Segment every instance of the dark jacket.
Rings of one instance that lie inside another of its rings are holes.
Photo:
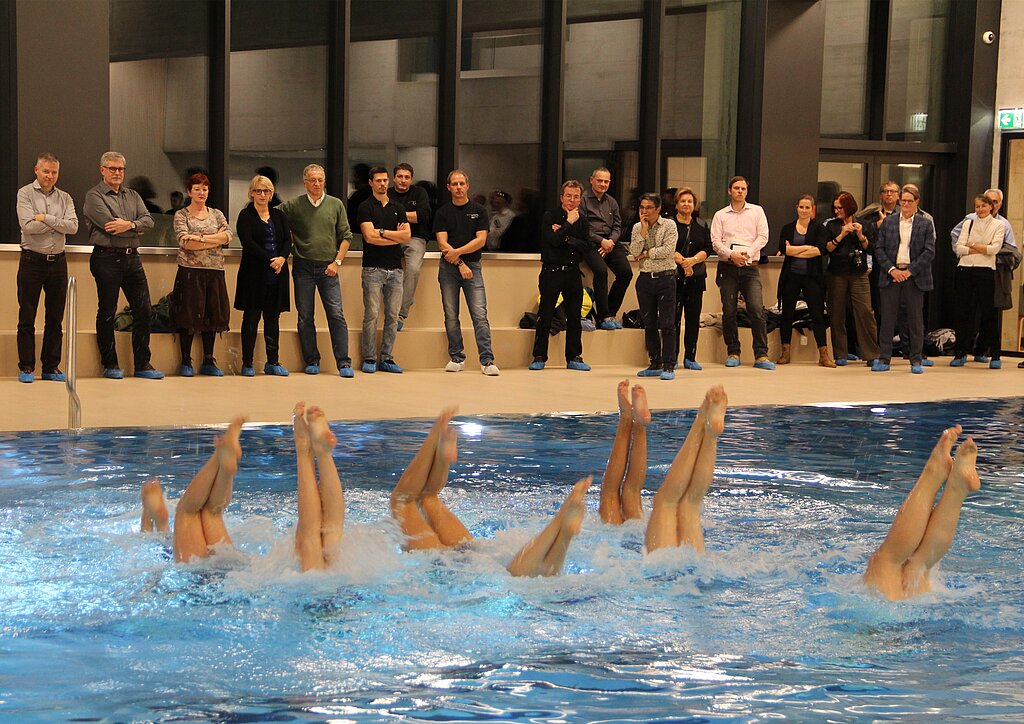
[[[841,276],[860,276],[868,273],[866,268],[863,272],[857,272],[852,261],[852,255],[856,253],[872,255],[874,246],[873,237],[865,227],[864,235],[869,241],[867,249],[862,248],[860,241],[855,234],[848,234],[833,251],[828,254],[827,269],[830,273]],[[827,220],[821,227],[821,249],[827,249],[826,244],[832,240],[838,238],[844,224],[843,220],[834,217]]]
[[[683,225],[678,222],[673,214],[672,219],[676,223],[678,235],[676,251],[685,257],[692,257],[701,251],[705,252],[709,258],[715,255],[711,240],[709,228],[705,222],[701,219],[693,217],[689,229],[688,239],[683,229]],[[699,279],[702,286],[707,276],[706,262],[702,262],[692,267],[693,275],[687,278],[681,267],[677,266],[677,279],[693,283]]]
[[[239,214],[236,224],[236,233],[242,247],[242,255],[238,271],[234,304],[235,310],[262,309],[269,262],[275,256],[281,256],[287,259],[291,251],[291,236],[285,214],[276,208],[270,208],[270,221],[274,226],[277,251],[273,255],[268,254],[264,246],[264,223],[250,202]],[[288,266],[287,261],[276,277],[278,311],[290,311],[290,295]]]
[[[929,291],[934,287],[932,265],[935,255],[935,232],[933,223],[919,211],[913,218],[909,248],[911,281],[922,291]],[[888,287],[893,281],[888,272],[895,265],[900,241],[899,221],[902,215],[896,214],[886,218],[879,229],[878,241],[875,248],[875,258],[879,268],[879,288]]]
[[[589,225],[582,209],[575,224],[567,224],[567,212],[560,208],[547,212],[543,215],[541,230],[541,258],[543,266],[555,266],[578,265],[583,255],[596,247],[590,240]],[[559,225],[559,230],[553,230],[552,225]]]
[[[824,274],[824,260],[827,256],[826,245],[827,239],[823,230],[823,225],[815,219],[810,218],[804,244],[816,247],[820,250],[822,256],[806,259],[807,265],[807,275],[813,277],[821,279]],[[796,220],[783,226],[780,232],[778,249],[784,256],[788,246],[792,243],[796,230]],[[784,281],[791,271],[793,263],[798,258],[785,255],[779,280],[779,289],[783,287]]]

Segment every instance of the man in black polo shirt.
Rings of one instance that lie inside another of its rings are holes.
[[[411,235],[404,208],[390,199],[388,195],[389,174],[384,167],[375,167],[370,170],[372,196],[358,205],[357,220],[364,242],[362,272],[363,304],[364,308],[361,345],[363,373],[374,373],[379,369],[384,372],[402,373],[403,369],[396,363],[392,355],[403,294],[403,245],[409,242]],[[384,305],[384,326],[378,363],[376,348],[376,329],[383,297]]]
[[[399,317],[398,329],[401,330],[414,302],[414,297],[422,266],[431,227],[432,209],[426,190],[421,186],[413,184],[414,170],[409,163],[400,163],[395,166],[393,173],[393,187],[388,190],[388,196],[405,209],[411,232],[411,239],[404,247],[403,283],[404,291]]]
[[[488,214],[484,207],[470,199],[468,177],[460,168],[448,173],[447,185],[452,200],[437,210],[433,228],[442,254],[438,276],[443,305],[450,360],[445,371],[460,372],[465,368],[465,351],[459,316],[459,290],[463,291],[473,323],[482,372],[489,377],[501,374],[494,362],[486,305],[486,297],[480,262],[481,250],[485,244],[489,225]]]
[[[582,359],[582,343],[581,312],[583,297],[583,288],[579,265],[582,256],[595,247],[590,240],[588,222],[579,210],[582,194],[581,184],[575,180],[569,180],[562,184],[559,209],[546,212],[542,221],[541,255],[542,267],[539,279],[540,303],[532,361],[527,368],[531,370],[542,370],[547,360],[548,338],[557,300],[561,293],[566,319],[565,356],[568,369],[586,371],[592,369]]]

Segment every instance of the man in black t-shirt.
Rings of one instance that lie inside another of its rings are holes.
[[[440,207],[435,216],[433,229],[442,254],[438,275],[444,313],[450,360],[445,371],[458,372],[464,370],[466,357],[459,316],[459,290],[464,293],[473,324],[482,372],[489,376],[497,376],[500,372],[494,361],[486,305],[486,297],[480,261],[489,226],[488,214],[484,207],[470,199],[468,177],[462,170],[456,169],[449,173],[447,183],[452,201]]]
[[[395,166],[393,173],[393,187],[388,190],[389,199],[404,207],[411,230],[411,239],[404,247],[403,286],[404,288],[398,329],[401,330],[412,306],[431,227],[432,215],[432,207],[425,188],[413,184],[414,170],[409,163],[400,163]]]
[[[379,369],[384,372],[402,373],[403,369],[394,361],[393,352],[403,292],[403,247],[412,236],[404,207],[390,199],[388,195],[389,174],[384,167],[374,167],[370,172],[372,196],[360,204],[357,214],[357,221],[364,241],[362,275],[363,301],[364,310],[361,345],[363,373],[374,373]],[[376,330],[383,297],[384,307],[384,326],[378,363],[376,348]]]

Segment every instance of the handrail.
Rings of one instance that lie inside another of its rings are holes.
[[[81,402],[76,390],[77,382],[77,284],[75,276],[69,276],[67,284],[66,329],[66,356],[67,364],[66,385],[69,396],[68,430],[81,430]]]

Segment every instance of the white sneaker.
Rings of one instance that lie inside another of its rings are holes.
[[[465,368],[465,363],[452,360],[445,366],[445,371],[450,372],[460,372]]]
[[[489,376],[499,376],[500,372],[499,368],[492,362],[490,364],[482,366],[481,369],[484,375]]]

